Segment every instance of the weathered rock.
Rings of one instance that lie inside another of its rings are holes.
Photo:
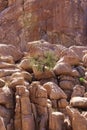
[[[72,90],[75,84],[73,81],[65,80],[61,81],[59,83],[60,88],[62,88],[64,90]]]
[[[68,63],[62,62],[57,62],[57,63],[54,68],[55,69],[53,69],[55,74],[58,75],[70,75],[72,73],[72,69],[70,65]]]
[[[55,100],[51,99],[52,108],[57,109],[58,108],[57,101],[58,100]]]
[[[47,98],[47,93],[46,89],[42,86],[41,87],[40,82],[32,82],[32,83],[29,90],[30,90],[30,94],[32,98],[33,95],[33,97],[40,98]]]
[[[85,54],[82,59],[84,66],[87,67],[87,54]]]
[[[21,130],[22,129],[22,125],[21,112],[21,105],[20,96],[18,95],[16,95],[16,102],[15,113],[15,117],[13,118],[15,118],[14,122],[14,126],[16,130]]]
[[[22,125],[22,129],[25,130],[23,129],[30,130],[35,130],[34,116],[33,115],[31,109],[31,105],[29,97],[29,92],[26,88],[25,86],[21,85],[17,86],[16,85],[17,92],[15,93],[20,95],[20,102],[19,106],[21,103],[21,119],[22,123],[21,121]],[[19,113],[20,111],[20,105],[19,107]]]
[[[37,114],[38,116],[47,115],[48,115],[47,107],[44,107],[36,104],[35,107],[36,105]]]
[[[72,90],[64,90],[64,91],[67,96],[67,100],[70,101],[72,92]]]
[[[73,68],[71,74],[71,76],[76,77],[80,77],[80,73],[78,72],[76,68]]]
[[[63,129],[64,121],[64,117],[63,113],[57,112],[52,112],[51,116],[50,114],[49,125],[49,129],[52,130],[62,130]]]
[[[39,70],[37,66],[33,66],[33,71],[34,75],[37,80],[43,79],[47,79],[55,77],[55,75],[53,71],[54,70],[51,70],[47,67],[44,68],[44,72],[43,70]]]
[[[70,49],[72,49],[79,57],[81,61],[82,59],[82,58],[84,55],[84,51],[87,50],[87,47],[85,46],[74,46],[76,45],[70,47]]]
[[[69,116],[66,116],[64,121],[64,125],[66,130],[72,130],[72,127],[71,122],[69,118]]]
[[[59,99],[63,98],[66,99],[67,97],[63,90],[62,89],[58,87],[58,85],[52,82],[48,82],[44,84],[43,87],[47,90],[47,94],[50,99]]]
[[[0,87],[4,87],[5,85],[5,81],[2,79],[0,79]]]
[[[21,51],[15,48],[17,47],[10,45],[0,44],[0,54],[4,56],[12,56],[15,62],[16,61],[17,61],[21,59],[23,55]]]
[[[51,44],[50,43],[43,40],[39,40],[39,41],[28,42],[27,47],[26,45],[26,49],[28,53],[28,55],[30,55],[32,57],[40,57],[38,56],[43,57],[44,57],[48,51],[48,49],[50,53],[54,56],[55,56],[55,57],[57,61],[60,57],[60,54],[61,52],[65,47],[61,45]]]
[[[19,79],[20,78],[24,79],[26,81],[31,82],[32,80],[32,75],[28,72],[24,71],[20,72],[22,71],[14,73],[11,75],[11,77],[13,80],[17,78]]]
[[[32,69],[32,65],[29,59],[30,58],[26,58],[24,59],[20,62],[19,67],[20,67],[24,70],[30,71],[31,73]]]
[[[80,85],[76,85],[75,87],[74,85],[73,91],[71,97],[74,97],[79,96],[80,97],[84,96],[85,91],[85,87]]]
[[[0,62],[0,69],[7,68],[14,68],[12,69],[18,68],[14,65],[16,64],[4,63],[6,62]]]
[[[4,118],[0,117],[0,129],[2,130],[6,130],[3,119]]]
[[[65,3],[65,0],[63,1],[62,2],[60,1],[54,0],[56,1],[39,1],[33,0],[35,1],[29,1],[27,0],[23,2],[22,0],[18,1],[12,0],[3,0],[5,1],[1,0],[0,7],[0,11],[2,11],[0,17],[1,21],[0,38],[1,43],[6,43],[15,45],[16,47],[20,46],[20,49],[21,47],[23,51],[26,47],[26,43],[29,41],[40,39],[44,39],[52,42],[53,43],[60,43],[66,45],[64,46],[69,46],[75,44],[79,45],[83,45],[83,43],[86,43],[86,27],[85,29],[86,23],[86,10],[87,6],[86,5],[86,1],[80,1],[82,2],[76,1]],[[30,14],[32,14],[32,18],[31,16]],[[3,11],[1,10],[6,9]],[[16,7],[16,11],[15,9]]]
[[[79,65],[80,61],[78,56],[74,55],[76,56],[69,56],[69,54],[64,56],[57,62],[65,62],[71,65]]]
[[[1,105],[0,106],[0,117],[2,117],[4,122],[5,128],[10,121],[12,115],[12,111],[6,108]]]
[[[71,106],[75,107],[80,108],[86,109],[87,107],[87,98],[85,97],[73,97],[70,101]]]
[[[29,130],[35,130],[35,127],[33,115],[29,115],[27,116],[22,116],[22,130],[26,130],[24,129]]]
[[[9,87],[15,89],[17,85],[24,85],[24,78],[22,77],[15,78],[17,77],[13,78],[9,84]]]
[[[40,80],[41,85],[42,85],[48,82],[53,82],[57,84],[58,82],[57,83],[57,78],[50,78],[48,79],[44,79]]]
[[[12,64],[14,64],[14,61],[12,56],[2,56],[1,54],[0,58],[0,62],[4,62]]]
[[[7,87],[9,86],[5,86],[2,88],[0,88],[0,104],[4,105],[6,108],[13,108],[13,95],[12,91]]]
[[[47,115],[43,115],[42,114],[40,123],[39,128],[41,130],[46,130],[47,128],[47,122],[48,116]]]
[[[87,129],[87,119],[81,114],[80,113],[78,110],[73,108],[67,107],[67,112],[71,119],[72,127],[73,130],[82,130],[80,129],[85,130]]]
[[[16,72],[20,72],[20,69],[15,69],[9,68],[7,69],[1,69],[0,72],[0,78],[3,77],[10,76],[14,73]]]
[[[23,71],[21,72],[23,73],[21,73],[25,80],[29,82],[31,82],[33,77],[32,76],[29,72]]]
[[[58,107],[61,108],[66,108],[67,105],[68,107],[68,103],[66,99],[62,99],[58,101]]]

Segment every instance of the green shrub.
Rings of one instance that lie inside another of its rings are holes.
[[[43,58],[39,57],[32,57],[31,59],[31,63],[32,65],[36,65],[38,70],[40,71],[44,71],[46,66],[47,67],[49,68],[47,69],[51,70],[54,66],[56,64],[56,60],[57,60],[55,56],[54,57],[54,53],[50,52],[47,52],[45,53]]]
[[[85,80],[83,77],[80,77],[79,80],[82,84]]]

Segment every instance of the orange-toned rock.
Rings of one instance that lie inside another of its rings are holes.
[[[17,85],[24,85],[24,78],[22,77],[15,78],[17,77],[14,78],[10,80],[12,81],[9,83],[9,87],[15,89]]]
[[[87,54],[85,54],[82,59],[84,66],[87,67]]]
[[[66,99],[67,97],[63,90],[56,84],[52,82],[48,82],[44,84],[43,87],[47,90],[47,94],[50,99],[61,99],[62,98]]]
[[[68,63],[62,62],[57,62],[57,63],[53,69],[55,74],[58,75],[70,75],[72,73],[72,69],[70,65]]]
[[[12,56],[2,56],[1,54],[0,58],[0,62],[4,62],[12,64],[14,64],[14,61]]]
[[[2,117],[0,117],[0,130],[6,130],[4,122]]]
[[[51,70],[47,67],[44,68],[44,72],[43,70],[39,70],[37,66],[38,65],[34,66],[36,65],[33,66],[33,71],[34,75],[37,80],[44,79],[54,78],[55,76],[54,72],[52,71],[54,70]]]
[[[9,108],[13,108],[13,95],[12,91],[7,87],[9,86],[5,86],[2,88],[0,88],[0,104],[6,106],[4,107],[11,109]]]
[[[51,116],[50,114],[49,123],[49,130],[63,130],[64,121],[64,117],[63,113],[57,112],[52,112]]]
[[[31,97],[42,98],[47,98],[47,93],[46,89],[42,86],[41,86],[39,81],[35,81],[37,82],[32,82],[32,83],[29,90],[30,90],[30,95]]]
[[[73,97],[70,101],[71,106],[79,108],[85,108],[83,109],[87,108],[87,98],[85,97]]]
[[[71,46],[70,49],[72,49],[79,57],[81,61],[82,59],[82,58],[84,55],[84,51],[87,50],[87,47],[85,46]]]
[[[12,45],[0,44],[0,54],[6,56],[12,56],[15,62],[16,61],[17,61],[21,59],[23,55],[21,51],[16,49],[16,47]]]
[[[66,99],[62,99],[58,101],[58,107],[61,108],[66,108],[67,105],[68,107],[68,103]]]
[[[34,118],[33,115],[28,115],[26,116],[22,116],[22,130],[26,130],[24,129],[29,130],[35,130]]]
[[[0,88],[5,86],[5,81],[2,79],[0,79]]]
[[[60,89],[61,88],[64,90],[68,90],[66,89],[71,90],[72,90],[74,86],[74,82],[72,81],[67,80],[63,80],[59,82]]]
[[[16,72],[20,72],[20,69],[6,68],[8,69],[1,69],[0,72],[0,78],[3,77],[10,76],[14,73]]]
[[[32,65],[29,59],[30,58],[26,58],[22,60],[21,60],[20,64],[18,66],[24,70],[30,71],[31,73],[32,69]]]
[[[15,118],[14,122],[14,126],[16,130],[21,130],[22,129],[22,125],[21,112],[21,105],[20,96],[18,95],[16,95],[16,102],[15,113],[15,117],[13,118]]]
[[[87,118],[83,117],[85,116],[81,114],[78,110],[73,108],[67,107],[67,112],[70,117],[71,121],[72,127],[73,130],[82,130],[80,129],[85,130],[87,129]]]
[[[70,55],[69,57],[69,53],[66,57],[66,55],[61,58],[58,62],[65,62],[71,65],[78,65],[80,62],[80,60],[78,56],[76,55]]]
[[[71,97],[75,97],[80,96],[78,97],[83,97],[85,92],[85,87],[80,85],[76,85],[75,87],[74,85],[73,91]]]
[[[40,116],[44,115],[48,115],[47,107],[45,107],[35,104],[37,111],[37,115]]]

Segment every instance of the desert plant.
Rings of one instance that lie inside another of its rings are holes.
[[[83,77],[80,77],[79,80],[82,84],[85,80]]]
[[[53,68],[56,63],[56,59],[57,60],[53,53],[51,52],[47,52],[45,53],[43,58],[39,57],[31,57],[31,63],[32,65],[36,65],[38,70],[41,71],[45,72],[43,71],[45,71],[45,67],[46,67],[50,70]]]

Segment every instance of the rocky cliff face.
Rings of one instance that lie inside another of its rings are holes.
[[[69,46],[73,44],[80,45],[86,44],[87,40],[87,1],[85,0],[72,0],[74,1],[66,0],[62,0],[64,1],[58,0],[49,0],[51,1],[45,0],[1,0],[0,5],[0,43],[13,44],[17,47],[19,47],[23,50],[25,50],[26,43],[29,41],[40,39],[44,39],[49,41],[52,43],[58,43],[62,44],[66,46]]]
[[[23,55],[21,52],[11,45],[10,46],[2,44],[0,44],[0,101],[0,130],[87,130],[87,47],[83,46],[72,46],[68,48],[61,45],[53,44],[43,41],[38,41],[34,42],[29,42],[27,45],[27,52]],[[56,58],[55,61],[52,58],[52,56]],[[44,59],[45,63],[46,64],[42,64]],[[51,55],[47,55],[49,51]],[[53,66],[49,63],[54,63]],[[36,62],[34,61],[36,58]]]

